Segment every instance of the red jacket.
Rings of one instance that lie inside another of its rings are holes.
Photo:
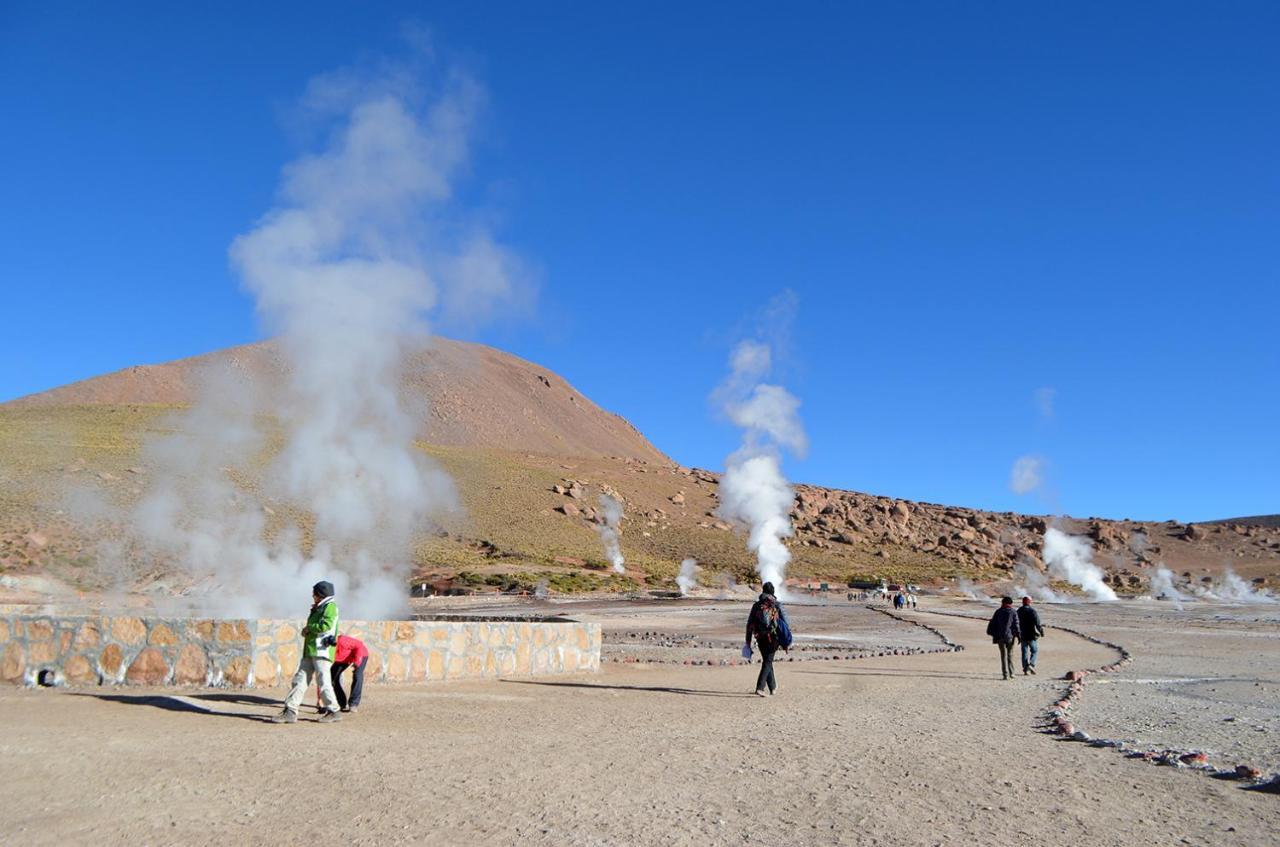
[[[340,635],[337,639],[333,664],[342,664],[357,665],[368,656],[368,650],[362,641],[346,635]]]

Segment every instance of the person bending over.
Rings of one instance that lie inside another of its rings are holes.
[[[334,653],[334,660],[331,673],[333,689],[341,712],[356,712],[361,702],[365,668],[368,662],[369,655],[366,645],[360,640],[350,636],[342,635],[337,638]],[[348,667],[352,668],[351,694],[349,700],[343,689],[341,682],[341,675]]]

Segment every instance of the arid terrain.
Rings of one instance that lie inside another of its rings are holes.
[[[717,517],[719,474],[674,464],[621,417],[603,411],[562,378],[539,366],[485,346],[438,339],[408,367],[404,394],[423,408],[420,446],[457,482],[461,508],[420,532],[412,583],[466,590],[532,589],[543,581],[555,592],[672,588],[681,559],[697,558],[703,585],[750,580],[755,575],[739,530]],[[162,365],[135,367],[0,405],[0,592],[13,599],[39,594],[49,577],[65,590],[181,592],[185,583],[172,564],[130,550],[128,555],[104,555],[102,540],[118,552],[132,508],[158,471],[146,444],[184,424],[176,416],[220,367],[269,399],[280,383],[281,362],[272,344],[262,343]],[[961,577],[978,581],[1004,578],[1020,563],[1042,569],[1043,532],[1052,518],[916,502],[800,484],[793,510],[792,576],[841,584],[853,578],[930,583]],[[1120,593],[1143,594],[1156,564],[1166,564],[1186,586],[1216,578],[1227,567],[1261,587],[1280,582],[1280,528],[1264,517],[1196,525],[1061,518],[1064,529],[1090,537],[1097,562]],[[628,562],[625,576],[609,573],[597,535],[599,496],[612,493],[625,502],[622,548]],[[226,471],[247,495],[260,488],[266,454],[242,470]],[[284,505],[264,503],[270,528],[308,521]]]
[[[1043,732],[1045,710],[1061,695],[1064,673],[1114,662],[1116,650],[1052,628],[1043,643],[1039,675],[1002,682],[981,621],[953,615],[987,615],[985,604],[928,598],[920,611],[903,616],[926,622],[967,650],[904,655],[890,651],[943,643],[937,635],[856,604],[791,605],[797,632],[811,642],[833,638],[890,655],[780,663],[778,695],[763,700],[751,694],[756,668],[627,662],[620,640],[606,638],[609,661],[599,675],[536,681],[514,680],[433,687],[372,686],[361,712],[334,726],[317,725],[309,714],[291,728],[264,723],[284,691],[1,690],[0,766],[24,777],[0,783],[0,837],[9,844],[183,844],[639,844],[926,845],[1000,842],[1051,845],[1273,844],[1280,814],[1274,795],[1191,768],[1162,766]],[[1133,665],[1087,684],[1074,720],[1096,738],[1130,738],[1132,751],[1169,748],[1203,750],[1222,769],[1246,762],[1270,773],[1280,766],[1274,739],[1280,720],[1280,630],[1275,613],[1204,607],[1186,618],[1166,605],[1124,603],[1043,607],[1044,619],[1115,639],[1134,653]],[[559,611],[601,621],[614,637],[643,630],[676,640],[732,638],[748,608],[744,602],[708,600],[657,604],[591,601],[557,605]],[[1210,654],[1190,649],[1208,636],[1215,642]],[[1202,705],[1207,714],[1186,720],[1188,708]],[[1240,686],[1256,686],[1260,694],[1240,697]]]

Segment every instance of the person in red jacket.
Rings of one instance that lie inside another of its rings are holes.
[[[358,639],[341,634],[337,640],[331,674],[334,693],[341,711],[346,712],[356,712],[361,702],[364,674],[369,655],[366,645]],[[340,677],[347,667],[353,667],[353,673],[350,700],[343,690]]]

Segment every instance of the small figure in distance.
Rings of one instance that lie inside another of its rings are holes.
[[[1021,653],[1021,658],[1024,675],[1031,674],[1037,674],[1035,668],[1038,655],[1038,639],[1044,636],[1044,630],[1037,611],[1032,605],[1032,599],[1025,595],[1022,599],[1022,605],[1017,611],[1018,624],[1020,633]]]
[[[369,657],[366,645],[358,639],[344,634],[337,638],[331,675],[334,693],[341,711],[355,713],[361,703],[364,673]],[[351,694],[349,701],[341,683],[341,675],[349,666],[352,670]]]
[[[752,637],[754,636],[761,654],[762,664],[756,683],[756,695],[763,697],[767,688],[771,696],[777,688],[773,666],[774,655],[779,648],[787,651],[791,642],[790,626],[781,603],[777,600],[772,582],[765,582],[759,597],[750,610],[746,627],[746,638],[743,652],[744,656],[749,657]]]
[[[986,631],[993,638],[993,642],[999,647],[1003,680],[1008,680],[1014,677],[1012,649],[1015,641],[1020,635],[1018,616],[1013,607],[1012,597],[1004,596],[1000,608],[993,614]]]
[[[320,688],[323,713],[318,722],[327,723],[339,721],[341,717],[332,686],[331,672],[340,614],[334,598],[334,587],[330,582],[322,581],[313,586],[313,604],[302,634],[304,641],[304,652],[292,680],[292,686],[282,711],[270,719],[275,723],[296,723],[299,707],[314,678]]]

